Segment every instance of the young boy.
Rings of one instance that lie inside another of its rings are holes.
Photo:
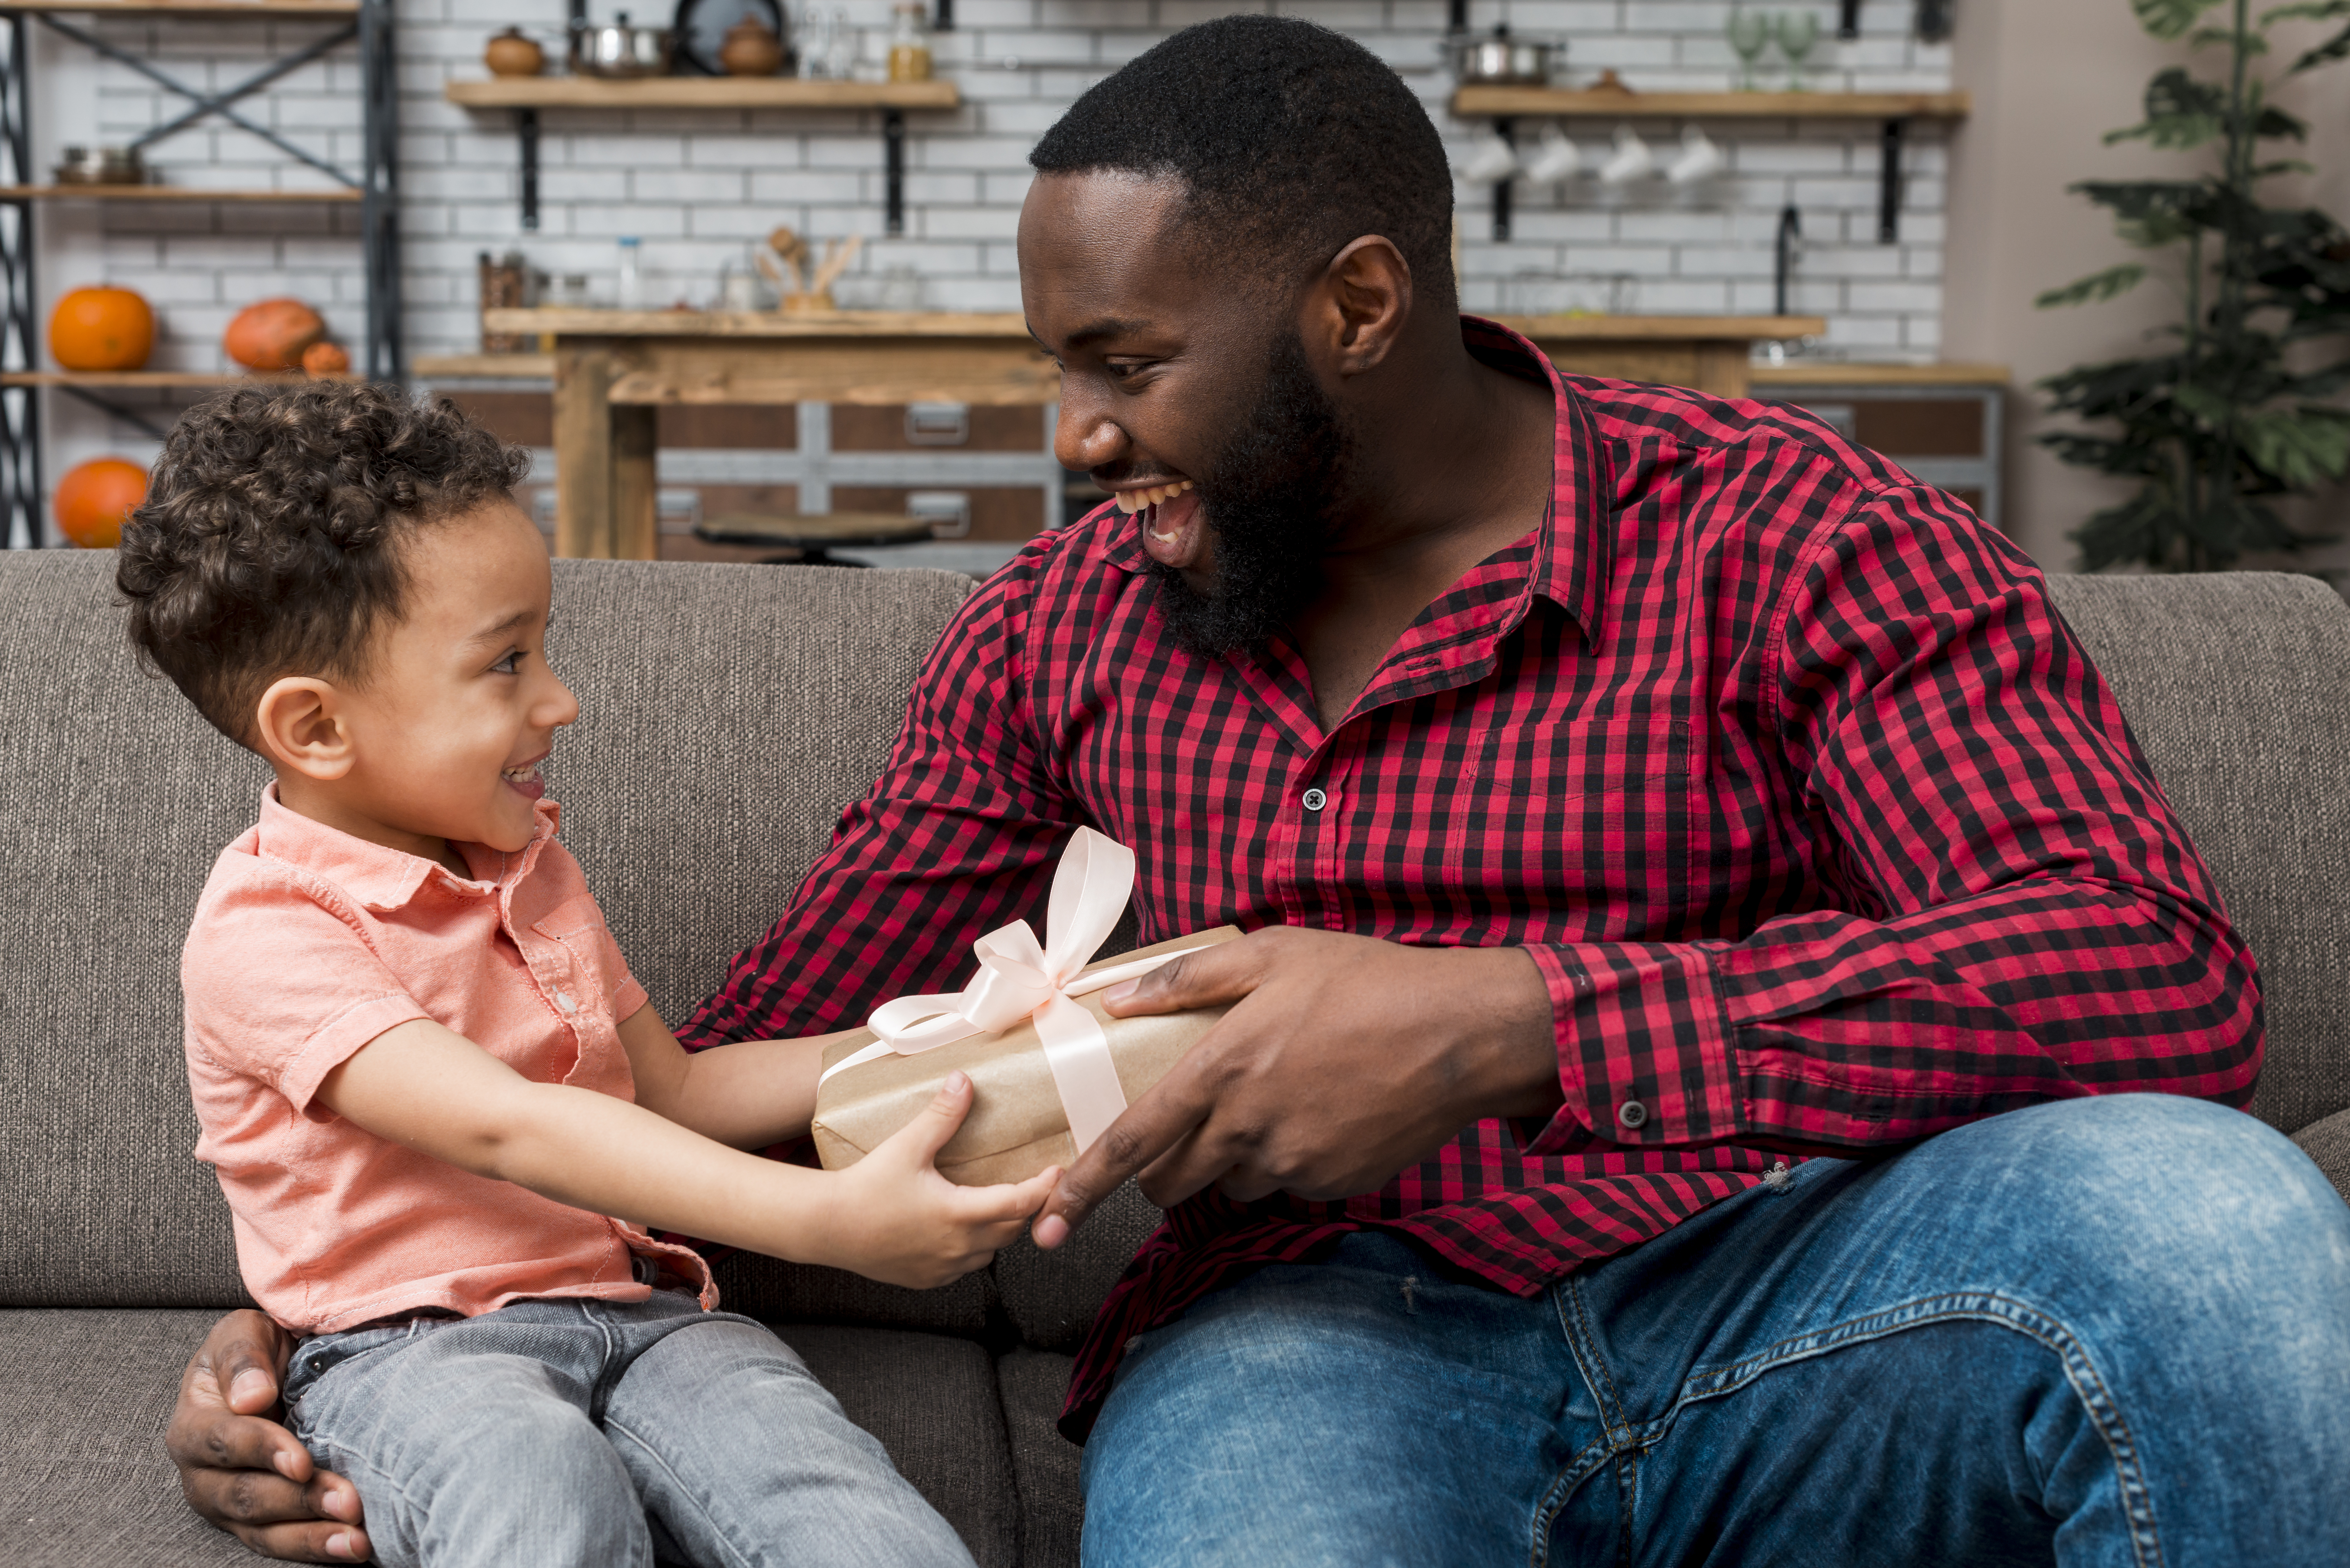
[[[700,1564],[969,1563],[962,1544],[778,1339],[754,1321],[722,1312],[702,1259],[648,1235],[650,1225],[912,1286],[939,1285],[984,1263],[1043,1202],[1055,1172],[1014,1188],[958,1189],[931,1164],[971,1098],[959,1074],[922,1118],[848,1171],[827,1174],[743,1153],[805,1132],[813,1109],[820,1042],[769,1040],[685,1054],[630,976],[557,828],[538,770],[579,705],[545,661],[551,573],[540,535],[509,496],[527,461],[456,412],[366,384],[242,390],[192,411],[174,430],[123,540],[119,575],[135,644],[220,730],[272,764],[257,824],[221,854],[197,908],[183,955],[187,1062],[203,1137],[232,1210],[244,1282],[262,1309],[303,1340],[284,1378],[290,1425],[319,1461],[357,1486],[376,1558],[386,1564],[650,1564],[655,1552]]]

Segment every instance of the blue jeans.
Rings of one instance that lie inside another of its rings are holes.
[[[296,1351],[285,1382],[290,1425],[318,1461],[358,1487],[377,1561],[387,1568],[577,1564],[584,1568],[650,1568],[655,1556],[703,1568],[972,1565],[959,1537],[896,1471],[878,1440],[851,1423],[788,1346],[751,1319],[703,1313],[691,1295],[661,1291],[641,1303],[532,1299],[468,1319],[430,1319],[309,1339]]]
[[[1374,1231],[1348,1236],[1326,1262],[1268,1267],[1206,1298],[1130,1348],[1083,1458],[1085,1564],[1470,1565],[1763,1563],[2336,1567],[2350,1563],[2350,1210],[2291,1142],[2247,1116],[2185,1098],[2131,1095],[2043,1105],[1963,1127],[1887,1158],[1809,1161],[1528,1301],[1443,1277],[1408,1245]]]

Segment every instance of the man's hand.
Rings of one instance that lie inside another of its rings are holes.
[[[1055,1166],[1019,1184],[966,1187],[952,1184],[934,1168],[937,1155],[959,1130],[973,1102],[974,1090],[966,1074],[951,1072],[931,1102],[914,1119],[836,1178],[841,1196],[827,1206],[840,1222],[825,1244],[822,1261],[879,1281],[923,1290],[943,1285],[990,1263],[997,1251],[1015,1240],[1045,1201],[1062,1172]]]
[[[1230,1003],[1232,1010],[1152,1089],[1135,1102],[1065,1174],[1033,1230],[1038,1246],[1057,1247],[1099,1199],[1138,1172],[1147,1198],[1169,1208],[1212,1183],[1241,1202],[1282,1190],[1326,1200],[1374,1190],[1484,1117],[1548,1116],[1562,1101],[1548,992],[1532,959],[1517,949],[1420,949],[1347,934],[1274,927],[1179,959],[1104,995],[1114,1016],[1156,1013]]]
[[[218,1323],[187,1366],[166,1438],[167,1449],[180,1470],[185,1497],[200,1514],[265,1555],[302,1562],[350,1563],[370,1555],[357,1490],[346,1479],[315,1468],[309,1454],[286,1428],[265,1417],[276,1406],[283,1368],[293,1349],[290,1338],[261,1313],[247,1310],[232,1313]]]

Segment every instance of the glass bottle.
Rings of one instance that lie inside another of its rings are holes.
[[[640,263],[640,242],[638,236],[623,236],[619,239],[619,273],[616,302],[618,308],[625,311],[643,309],[645,295]]]
[[[894,6],[889,53],[889,79],[893,82],[928,81],[931,75],[932,59],[928,26],[927,6],[919,0],[907,0]]]
[[[801,23],[803,38],[800,68],[803,77],[814,79],[827,78],[832,75],[833,57],[838,26],[835,14],[824,11],[812,3],[805,10]]]

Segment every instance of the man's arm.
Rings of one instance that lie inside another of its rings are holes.
[[[1539,1008],[1525,982],[1362,938],[1262,932],[1171,965],[1109,1002],[1118,1013],[1236,1003],[1191,1054],[1074,1165],[1035,1229],[1052,1246],[1122,1179],[1139,1172],[1153,1201],[1172,1203],[1214,1181],[1241,1199],[1279,1189],[1327,1198],[1370,1191],[1479,1119],[1547,1117],[1529,1152],[1726,1142],[1813,1153],[1895,1145],[2037,1100],[2143,1089],[2247,1102],[2261,1057],[2260,1002],[2250,951],[2228,924],[2216,888],[2137,753],[2113,699],[2054,612],[2031,564],[1936,492],[1896,491],[1871,496],[1814,545],[1780,598],[1771,696],[1793,798],[1822,881],[1842,908],[1770,919],[1739,941],[1561,943],[1522,950],[1542,984]],[[1482,1028],[1480,1005],[1512,1010],[1509,1029]]]

